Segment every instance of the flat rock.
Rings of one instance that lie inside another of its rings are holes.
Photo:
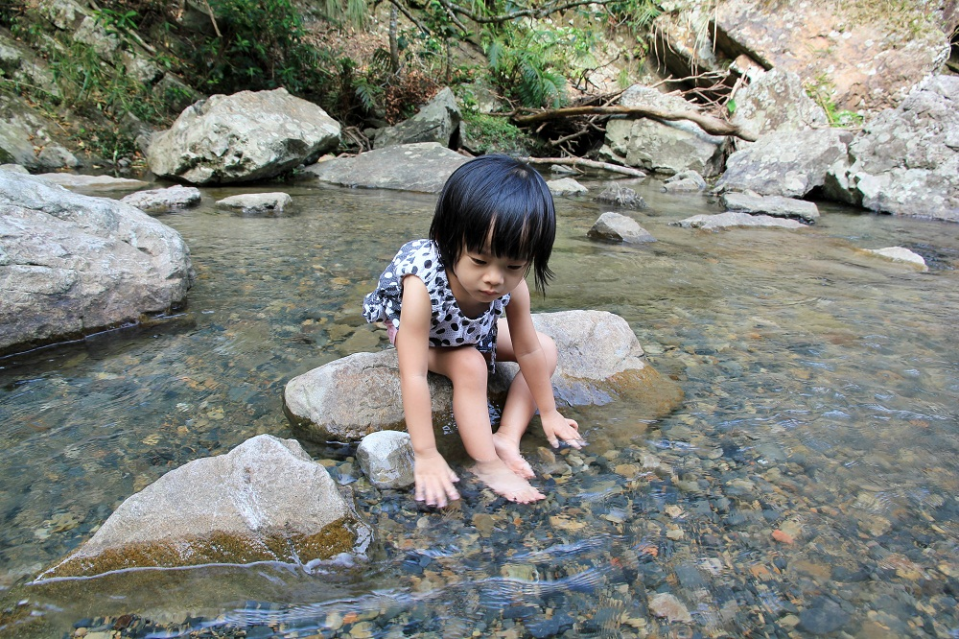
[[[908,263],[918,267],[923,271],[927,271],[928,268],[923,257],[910,250],[903,247],[889,247],[880,249],[866,249],[864,252],[882,257],[892,261]]]
[[[119,178],[103,175],[84,175],[68,173],[45,173],[34,176],[38,179],[70,189],[105,191],[119,191],[141,189],[150,184],[140,180],[124,178]]]
[[[121,201],[136,207],[147,213],[165,213],[191,207],[201,202],[201,191],[194,187],[186,187],[179,184],[166,188],[141,191],[123,197]]]
[[[313,461],[296,440],[261,435],[248,440],[227,454],[193,461],[170,472],[140,492],[126,499],[98,530],[94,536],[71,555],[41,575],[39,581],[59,577],[90,576],[132,568],[161,567],[166,568],[218,563],[245,564],[261,561],[274,561],[304,563],[352,551],[361,535],[355,527],[350,511],[324,466]]]
[[[227,197],[216,202],[217,208],[230,210],[240,215],[261,216],[278,216],[290,211],[293,201],[290,195],[282,192],[268,193],[243,194]]]
[[[762,196],[754,194],[729,192],[722,195],[720,199],[722,204],[727,211],[742,212],[752,214],[763,214],[775,217],[790,218],[798,218],[811,223],[819,219],[820,215],[818,208],[815,203],[803,200],[778,196]]]
[[[318,163],[307,168],[306,173],[314,175],[322,182],[355,188],[379,188],[434,193],[439,192],[454,170],[470,159],[435,142],[397,145],[371,151],[352,157],[337,158]]]
[[[703,214],[694,216],[670,224],[687,228],[710,230],[718,230],[732,228],[757,227],[777,227],[796,230],[805,226],[798,220],[778,218],[766,215],[753,215],[741,212],[727,212],[719,214],[711,215]]]

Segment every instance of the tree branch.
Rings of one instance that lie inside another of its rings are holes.
[[[623,174],[633,177],[646,177],[646,173],[640,170],[619,165],[586,159],[573,157],[551,158],[529,157],[519,157],[518,160],[524,162],[532,164],[553,164],[577,166],[583,166],[600,169]]]
[[[456,13],[464,16],[477,23],[484,24],[507,22],[520,17],[542,18],[552,14],[585,5],[607,5],[617,0],[573,0],[560,4],[549,3],[539,8],[530,8],[492,16],[482,16],[471,10],[451,2],[443,4]]]
[[[709,134],[722,136],[731,135],[752,142],[756,140],[756,136],[742,131],[737,127],[727,122],[708,116],[693,112],[678,111],[674,112],[647,107],[606,106],[607,107],[581,106],[545,111],[529,115],[513,117],[514,122],[519,125],[528,125],[563,118],[584,115],[622,115],[654,118],[669,121],[688,120],[696,124]]]

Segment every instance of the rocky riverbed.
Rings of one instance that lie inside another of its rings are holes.
[[[125,573],[91,580],[31,585],[27,582],[89,538],[118,504],[168,471],[195,459],[223,453],[258,433],[291,437],[280,398],[290,378],[350,353],[385,347],[384,337],[359,318],[359,301],[398,242],[424,232],[433,203],[429,196],[306,187],[290,188],[298,213],[286,217],[241,218],[215,208],[216,200],[257,189],[207,189],[199,206],[160,217],[189,243],[197,278],[186,309],[165,321],[1,361],[0,402],[8,463],[2,468],[4,627],[10,636],[470,636],[697,636],[950,636],[959,626],[954,603],[959,584],[955,431],[959,388],[953,327],[959,247],[937,222],[865,215],[823,204],[818,224],[798,230],[740,229],[712,232],[674,227],[670,222],[721,210],[708,194],[664,194],[653,180],[632,185],[648,204],[641,212],[621,209],[658,239],[638,246],[590,240],[587,233],[605,207],[587,198],[560,199],[560,231],[553,265],[558,277],[537,310],[603,309],[625,317],[654,367],[682,385],[686,398],[680,409],[660,421],[638,419],[628,402],[574,410],[590,443],[584,451],[552,451],[534,434],[523,444],[550,499],[528,508],[498,500],[463,471],[463,500],[442,514],[420,510],[407,491],[377,490],[361,473],[352,447],[308,445],[308,452],[326,468],[376,537],[365,556],[306,565],[213,566],[186,571]],[[929,271],[863,252],[896,243],[924,255]],[[594,193],[606,186],[584,180]]]

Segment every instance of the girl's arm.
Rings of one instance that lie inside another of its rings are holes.
[[[395,343],[398,355],[404,414],[414,453],[415,497],[417,501],[424,501],[429,505],[443,507],[447,504],[447,499],[454,500],[460,497],[452,483],[459,480],[436,447],[432,421],[431,399],[428,383],[429,334],[432,310],[430,298],[426,286],[420,278],[410,275],[404,278],[400,321]]]
[[[579,432],[572,422],[561,415],[556,408],[552,385],[550,379],[551,374],[531,317],[530,293],[526,281],[522,281],[511,293],[511,299],[506,308],[506,315],[515,358],[518,363],[539,411],[545,435],[552,446],[558,446],[558,440],[562,440],[577,448],[582,447],[583,441]]]

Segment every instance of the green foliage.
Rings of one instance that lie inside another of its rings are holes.
[[[489,72],[493,81],[505,95],[517,101],[523,106],[531,108],[548,107],[557,108],[567,103],[566,86],[566,73],[570,70],[572,54],[582,54],[583,50],[581,43],[577,48],[567,48],[570,43],[561,31],[528,28],[512,24],[496,33],[489,28],[486,32],[486,52]]]
[[[831,81],[824,74],[817,77],[815,84],[806,85],[806,93],[823,108],[831,127],[857,127],[862,125],[864,120],[863,116],[851,111],[838,109],[833,100],[834,89]]]
[[[316,93],[319,68],[320,52],[304,40],[305,33],[301,16],[289,0],[211,0],[221,35],[207,40],[200,45],[193,61],[198,68],[207,67],[203,89],[210,91],[234,92],[242,89],[259,90],[285,87],[292,93],[303,95]]]
[[[530,149],[535,147],[535,143],[525,132],[508,121],[507,117],[482,114],[468,109],[463,112],[463,132],[466,144],[473,151],[479,153],[499,152],[524,155],[528,154]]]
[[[623,0],[606,5],[614,26],[626,26],[631,34],[637,37],[645,35],[646,31],[657,17],[662,14],[662,10],[656,0]]]
[[[133,10],[122,11],[109,8],[93,11],[96,22],[102,25],[107,33],[122,36],[126,36],[130,33],[134,32],[138,27],[136,22],[137,12]]]

